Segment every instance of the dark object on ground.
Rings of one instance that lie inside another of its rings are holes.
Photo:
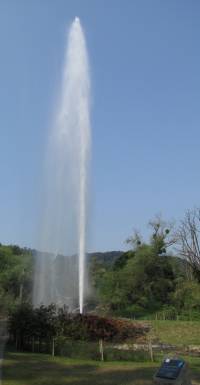
[[[175,358],[168,358],[163,361],[163,362],[159,369],[154,376],[154,384],[157,385],[169,385],[173,384],[178,385],[191,385],[191,381],[189,373],[188,365],[187,364],[184,360]]]

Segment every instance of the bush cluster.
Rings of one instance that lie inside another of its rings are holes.
[[[101,339],[105,341],[123,341],[131,338],[135,340],[139,337],[145,336],[148,331],[148,327],[140,324],[134,323],[130,321],[110,318],[100,317],[96,315],[85,314],[73,314],[66,312],[61,308],[58,310],[54,304],[46,307],[44,305],[34,309],[30,304],[22,304],[15,309],[9,316],[9,331],[11,340],[13,340],[18,348],[23,350],[27,343],[31,342],[33,340],[49,342],[54,338],[58,339],[67,338],[76,341],[97,341]]]

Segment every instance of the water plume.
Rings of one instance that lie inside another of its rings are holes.
[[[73,22],[69,31],[63,71],[61,93],[55,120],[49,138],[45,169],[46,179],[46,187],[43,223],[41,233],[41,250],[50,252],[50,254],[43,252],[37,254],[36,258],[33,301],[35,306],[42,304],[47,305],[51,303],[68,306],[72,310],[78,307],[81,314],[84,307],[84,294],[88,288],[85,266],[86,233],[87,219],[88,173],[90,154],[90,83],[88,57],[85,38],[79,18],[76,17]],[[62,257],[66,255],[71,256],[70,258]]]

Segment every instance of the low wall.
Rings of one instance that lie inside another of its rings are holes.
[[[123,344],[113,344],[109,345],[114,349],[131,351],[148,351],[151,349],[156,353],[173,352],[179,354],[186,354],[196,356],[200,356],[200,346],[198,345],[190,345],[186,346],[184,345],[180,345],[164,344],[160,343],[144,344],[125,343]]]

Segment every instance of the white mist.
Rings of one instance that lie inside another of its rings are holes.
[[[90,82],[88,58],[86,43],[80,20],[76,17],[72,24],[69,32],[64,65],[60,99],[53,128],[49,136],[49,142],[46,160],[46,187],[43,223],[41,234],[41,250],[52,252],[52,257],[45,254],[38,254],[36,263],[33,300],[34,305],[55,303],[59,305],[67,304],[72,311],[77,305],[77,295],[79,303],[79,312],[83,313],[85,287],[87,286],[85,268],[86,230],[87,214],[88,172],[90,153],[91,132],[90,127]],[[69,262],[63,263],[60,273],[56,263],[58,255],[74,255],[74,265],[71,257]],[[79,261],[75,262],[77,255]]]

